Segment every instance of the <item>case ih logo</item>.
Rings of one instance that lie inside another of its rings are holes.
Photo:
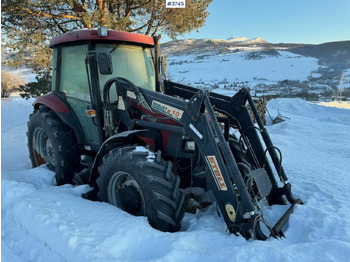
[[[168,116],[176,120],[181,120],[183,113],[183,111],[178,109],[162,103],[157,101],[153,100],[151,105],[152,109],[167,115]]]
[[[206,156],[206,159],[209,165],[213,176],[219,189],[220,190],[227,191],[227,187],[219,167],[215,156]]]

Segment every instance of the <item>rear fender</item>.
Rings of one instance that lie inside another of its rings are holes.
[[[52,93],[46,95],[38,97],[33,104],[34,109],[38,109],[40,106],[44,106],[51,109],[53,111],[57,114],[57,115],[62,121],[73,129],[76,135],[78,143],[81,144],[85,144],[85,137],[81,126],[77,117],[74,112],[70,107],[65,101],[54,94]]]

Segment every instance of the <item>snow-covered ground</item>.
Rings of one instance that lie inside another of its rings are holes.
[[[278,99],[270,101],[268,105],[271,115],[276,115],[278,110],[291,119],[279,124],[268,126],[268,130],[276,146],[280,148],[283,154],[283,164],[293,188],[295,196],[302,198],[305,204],[297,207],[291,216],[288,230],[285,232],[286,238],[281,240],[269,239],[265,242],[249,240],[228,234],[223,219],[218,216],[214,206],[198,215],[186,214],[182,224],[182,231],[177,233],[164,233],[151,228],[144,217],[134,217],[106,203],[92,202],[81,198],[80,194],[88,190],[86,186],[75,187],[70,185],[54,186],[54,174],[44,166],[32,169],[26,146],[26,123],[31,110],[31,102],[20,99],[14,99],[10,101],[2,100],[2,130],[1,219],[1,257],[3,262],[31,261],[201,261],[349,261],[350,253],[350,207],[349,196],[350,174],[350,110],[311,104],[300,99]],[[277,211],[268,207],[266,212],[273,216]]]

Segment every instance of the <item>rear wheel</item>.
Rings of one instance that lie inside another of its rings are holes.
[[[98,194],[99,200],[110,203],[135,216],[147,216],[151,226],[159,230],[172,232],[179,231],[184,213],[182,207],[184,199],[183,195],[179,188],[180,179],[171,172],[172,167],[171,162],[165,162],[161,157],[160,151],[154,153],[144,148],[132,146],[127,146],[111,150],[104,158],[99,168],[100,177],[97,180],[97,185],[99,189]]]
[[[47,163],[48,168],[56,173],[57,184],[60,185],[67,183],[72,183],[74,172],[78,172],[81,168],[80,163],[80,148],[76,140],[74,131],[60,120],[54,112],[46,108],[41,108],[35,110],[30,116],[28,124],[28,133],[27,131],[29,153],[33,168]]]

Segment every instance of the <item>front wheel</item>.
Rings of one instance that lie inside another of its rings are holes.
[[[181,223],[184,213],[182,207],[184,199],[182,192],[179,189],[180,178],[174,175],[171,169],[172,166],[170,162],[165,162],[160,155],[160,151],[154,153],[142,147],[127,146],[111,150],[103,159],[103,161],[99,168],[99,177],[96,182],[99,190],[98,195],[99,200],[110,203],[135,216],[147,216],[150,225],[158,230],[172,232],[178,231],[181,227]]]

